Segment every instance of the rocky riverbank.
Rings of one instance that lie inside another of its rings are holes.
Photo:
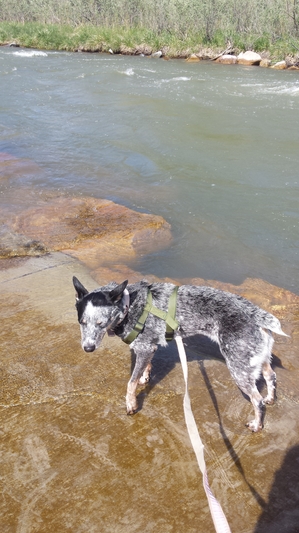
[[[190,50],[182,50],[177,52],[171,51],[169,47],[163,47],[159,50],[155,50],[149,45],[144,44],[139,46],[131,48],[123,45],[117,50],[113,51],[111,47],[107,50],[97,46],[96,48],[82,45],[72,50],[75,52],[98,53],[105,52],[110,54],[129,55],[136,55],[150,57],[157,59],[160,58],[165,60],[174,59],[183,59],[189,63],[195,63],[203,60],[216,62],[225,65],[233,65],[258,66],[266,68],[272,68],[278,70],[299,70],[299,54],[292,55],[288,55],[282,60],[278,61],[274,58],[271,58],[270,52],[265,51],[260,54],[250,50],[244,52],[240,52],[236,55],[235,50],[231,47],[223,51],[216,49],[203,48],[197,52],[190,53]],[[12,42],[8,43],[2,43],[2,46],[17,47],[22,46],[17,42]]]
[[[242,52],[237,55],[225,51],[217,55],[213,54],[209,59],[221,64],[228,65],[236,65],[234,64],[249,66],[258,66],[266,68],[272,68],[278,70],[299,70],[299,56],[292,57],[288,57],[284,60],[276,62],[270,59],[269,53],[259,54],[253,51]],[[191,54],[186,60],[189,62],[195,62],[208,58],[203,54]]]

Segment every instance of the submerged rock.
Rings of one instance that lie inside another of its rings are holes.
[[[34,162],[29,159],[23,159],[17,158],[10,154],[4,152],[0,152],[0,182],[6,182],[7,180],[16,179],[16,180],[21,179],[28,175],[37,175],[40,173],[40,169]]]
[[[26,249],[26,242],[37,242],[42,250],[55,251],[62,250],[80,259],[93,268],[108,261],[117,261],[121,258],[131,259],[135,257],[137,253],[148,253],[165,247],[172,241],[170,225],[161,217],[137,212],[108,200],[89,198],[73,198],[61,197],[52,199],[47,202],[39,202],[37,207],[27,209],[18,214],[10,216],[6,221],[9,231],[15,235],[15,241],[22,235],[20,244],[23,256]],[[10,248],[8,238],[3,249],[6,256],[15,255],[13,241]]]

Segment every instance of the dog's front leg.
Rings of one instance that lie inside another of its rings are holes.
[[[143,385],[149,382],[150,380],[151,374],[151,370],[152,366],[151,363],[148,363],[141,377],[140,378],[138,383],[141,385]]]
[[[134,347],[134,353],[136,358],[135,366],[132,374],[127,386],[126,404],[127,414],[131,415],[137,411],[138,407],[136,395],[136,392],[138,384],[144,384],[149,381],[149,375],[151,367],[151,361],[154,354],[158,346],[152,346],[150,354],[148,351],[144,352],[144,346],[139,347]]]

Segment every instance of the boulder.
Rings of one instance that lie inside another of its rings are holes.
[[[287,68],[287,64],[285,60],[278,62],[270,67],[273,69],[282,70]]]
[[[225,54],[216,59],[217,64],[218,63],[225,64],[236,64],[237,62],[237,56],[233,55]]]
[[[271,64],[271,60],[266,58],[262,59],[259,66],[265,68],[269,68]]]
[[[252,51],[246,51],[245,53],[241,52],[238,56],[237,58],[238,64],[247,65],[259,65],[262,59],[260,55]]]

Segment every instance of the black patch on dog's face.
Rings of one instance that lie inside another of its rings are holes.
[[[108,293],[104,293],[104,292],[99,291],[97,292],[92,292],[88,294],[76,302],[76,306],[78,313],[78,317],[79,323],[81,320],[85,310],[88,303],[89,301],[95,307],[103,306],[104,307],[110,306],[111,307],[114,305],[109,297]]]

